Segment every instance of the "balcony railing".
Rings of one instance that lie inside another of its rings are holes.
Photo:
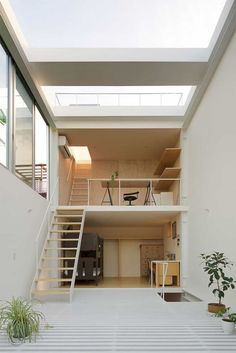
[[[35,190],[41,195],[46,198],[47,196],[47,185],[48,175],[47,164],[39,163],[41,164],[35,164],[34,169],[34,174],[33,171],[33,166],[29,164],[17,164],[15,167],[15,171],[17,176],[28,185],[32,185],[33,174],[34,175],[35,185]]]

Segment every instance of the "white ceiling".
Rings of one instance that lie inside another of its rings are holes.
[[[87,146],[89,150],[92,160],[151,160],[158,160],[166,147],[174,147],[176,144],[180,133],[180,129],[72,129],[70,130],[59,130],[59,135],[65,135],[71,146]]]
[[[14,45],[26,54],[24,59],[36,85],[69,86],[147,86],[184,85],[197,86],[187,111],[180,117],[176,115],[172,117],[184,123],[189,122],[226,47],[231,37],[235,19],[235,0],[99,0],[40,0],[36,1],[28,0],[1,0],[0,4],[10,33],[14,41]],[[74,114],[60,115],[60,127],[65,126],[70,116],[78,121],[95,119],[102,114],[94,111],[89,114]],[[119,118],[133,116],[132,127],[136,127],[136,117],[142,116],[144,121],[149,110],[145,112],[125,114],[105,114],[103,119],[111,117],[120,122]],[[37,89],[42,96],[43,105],[47,107],[47,116],[53,117],[57,121],[57,117],[48,104],[41,91]],[[163,118],[163,114],[156,112],[155,117],[156,121]]]
[[[129,226],[136,226],[134,227],[143,226],[149,226],[149,227],[162,225],[168,222],[175,217],[180,213],[177,211],[164,211],[166,212],[154,211],[149,210],[147,211],[143,211],[137,210],[136,206],[131,207],[127,206],[126,210],[120,211],[109,211],[111,212],[103,211],[86,211],[86,226],[100,226],[104,227],[115,226],[119,227],[120,226],[124,227]]]

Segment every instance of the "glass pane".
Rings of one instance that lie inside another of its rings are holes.
[[[7,117],[8,111],[7,113],[8,101],[8,69],[7,67],[8,63],[8,59],[7,55],[1,45],[0,46],[0,163],[6,166],[7,162]]]
[[[32,162],[33,140],[33,104],[32,100],[18,76],[16,76],[15,104],[15,164],[15,171],[17,176],[30,186],[32,186]]]
[[[35,111],[35,190],[41,195],[47,199],[48,185],[48,127],[39,111],[36,106]]]

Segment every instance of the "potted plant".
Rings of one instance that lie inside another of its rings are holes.
[[[230,306],[222,311],[220,311],[217,313],[216,314],[217,317],[222,317],[222,328],[224,332],[224,333],[229,334],[233,334],[235,331],[236,317],[236,313],[231,313],[230,310]]]
[[[114,188],[116,177],[117,179],[119,175],[118,171],[115,171],[114,174],[111,175],[110,181],[110,185],[113,190],[113,186]]]
[[[39,330],[40,323],[44,318],[43,313],[34,310],[31,302],[22,298],[15,298],[13,297],[11,301],[7,301],[5,305],[0,307],[0,329],[5,331],[11,343],[21,343],[27,341],[31,342],[33,337],[35,339],[37,334]]]
[[[218,299],[218,303],[208,303],[208,312],[216,313],[225,309],[225,305],[221,303],[224,297],[225,293],[228,289],[235,289],[235,282],[233,278],[226,276],[225,271],[226,269],[230,269],[233,265],[223,253],[217,252],[216,251],[210,254],[201,254],[200,256],[202,260],[203,268],[204,272],[206,272],[209,276],[209,280],[208,287],[214,286],[212,292]]]

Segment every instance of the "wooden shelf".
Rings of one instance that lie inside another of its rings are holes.
[[[174,167],[172,168],[165,168],[163,172],[160,177],[161,178],[165,179],[170,178],[174,179],[179,177],[179,174],[181,170],[182,169],[178,167]],[[168,191],[169,188],[174,181],[175,180],[160,180],[155,183],[155,190],[158,191]]]
[[[160,177],[161,178],[178,178],[179,174],[181,170],[181,168],[177,167],[174,167],[170,168],[165,168],[163,172]]]
[[[181,152],[181,148],[166,148],[163,153],[161,157],[160,161],[154,174],[158,176],[161,176],[166,168],[168,168],[173,167],[173,166],[175,163]]]

